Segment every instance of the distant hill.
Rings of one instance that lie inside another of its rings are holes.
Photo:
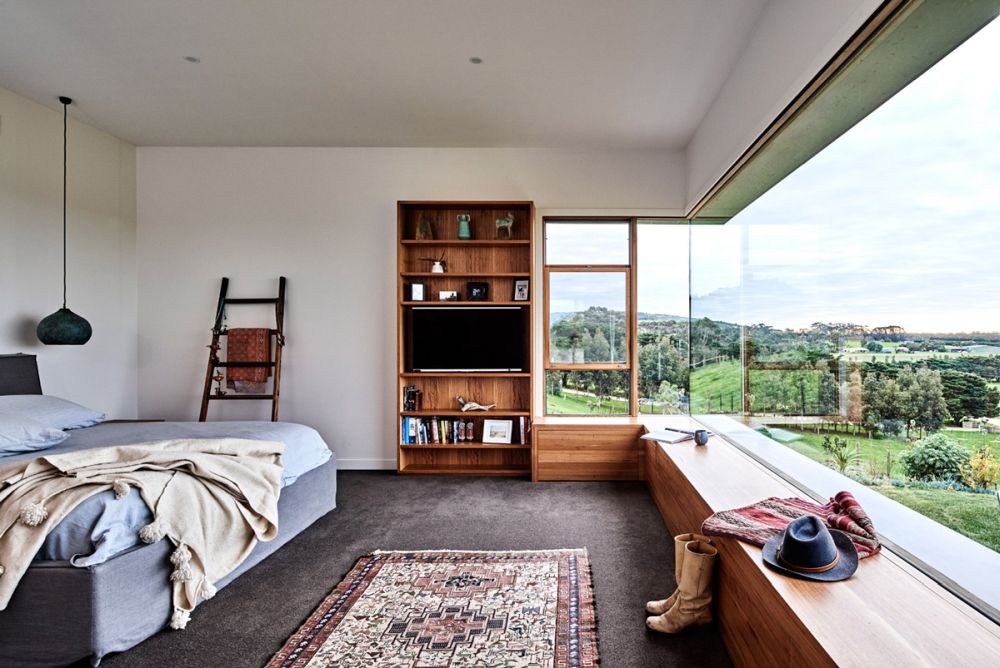
[[[639,312],[636,317],[640,321],[646,320],[649,321],[662,321],[666,320],[671,321],[687,321],[689,316],[684,316],[665,314],[659,314]]]

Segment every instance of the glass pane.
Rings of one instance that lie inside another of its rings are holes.
[[[551,265],[629,265],[629,222],[589,222],[567,221],[547,221],[545,225],[545,263]]]
[[[1000,84],[991,67],[1000,57],[1000,22],[989,25],[719,229],[692,226],[692,412],[744,412],[744,420],[774,440],[1000,553],[996,490],[1000,440],[1000,276],[996,264],[1000,251],[998,182],[1000,178]]]
[[[629,415],[630,372],[626,370],[620,371],[546,371],[546,415]]]
[[[690,411],[697,414],[717,413],[738,414],[743,410],[740,311],[742,251],[742,239],[738,225],[732,223],[725,225],[694,225],[690,227],[691,259],[691,332]]]
[[[644,413],[671,414],[687,412],[689,399],[688,320],[688,226],[683,224],[646,224],[641,220],[637,228],[638,241],[637,274],[637,323],[639,412]]]
[[[622,272],[552,272],[549,276],[549,341],[550,361],[554,363],[627,363],[626,295],[627,291],[626,273]]]

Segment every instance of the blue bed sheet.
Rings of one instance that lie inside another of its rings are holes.
[[[220,438],[227,437],[284,442],[282,487],[290,486],[300,476],[327,462],[331,457],[330,449],[314,429],[295,423],[249,422],[151,422],[147,423],[107,423],[68,432],[71,437],[58,445],[41,452],[21,453],[4,457],[4,461],[28,460],[48,454],[177,438]],[[94,496],[78,506],[50,533],[35,560],[68,561],[79,567],[95,565],[139,544],[137,532],[152,520],[151,513],[136,489],[119,501],[110,490]]]

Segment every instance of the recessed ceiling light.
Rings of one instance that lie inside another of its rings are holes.
[[[480,64],[483,62],[482,58],[478,57],[471,57],[470,59],[469,57],[469,62],[473,64]]]
[[[201,59],[194,56],[185,56],[184,59],[185,61],[196,64],[201,62]]]

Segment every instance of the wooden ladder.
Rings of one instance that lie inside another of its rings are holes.
[[[272,402],[271,421],[278,421],[282,352],[285,342],[283,330],[286,278],[282,275],[279,279],[278,297],[274,298],[227,298],[229,278],[222,277],[221,287],[212,334],[212,343],[208,346],[210,350],[204,385],[199,421],[204,422],[207,418],[209,402],[217,400],[268,400]],[[237,362],[221,361],[218,355],[220,348],[220,337],[227,336],[229,332],[224,326],[226,307],[230,305],[250,305],[253,304],[274,304],[276,327],[268,331],[274,339],[274,359],[270,362]],[[253,368],[266,367],[273,368],[273,385],[271,394],[213,394],[211,385],[217,369],[227,367],[248,367]]]

